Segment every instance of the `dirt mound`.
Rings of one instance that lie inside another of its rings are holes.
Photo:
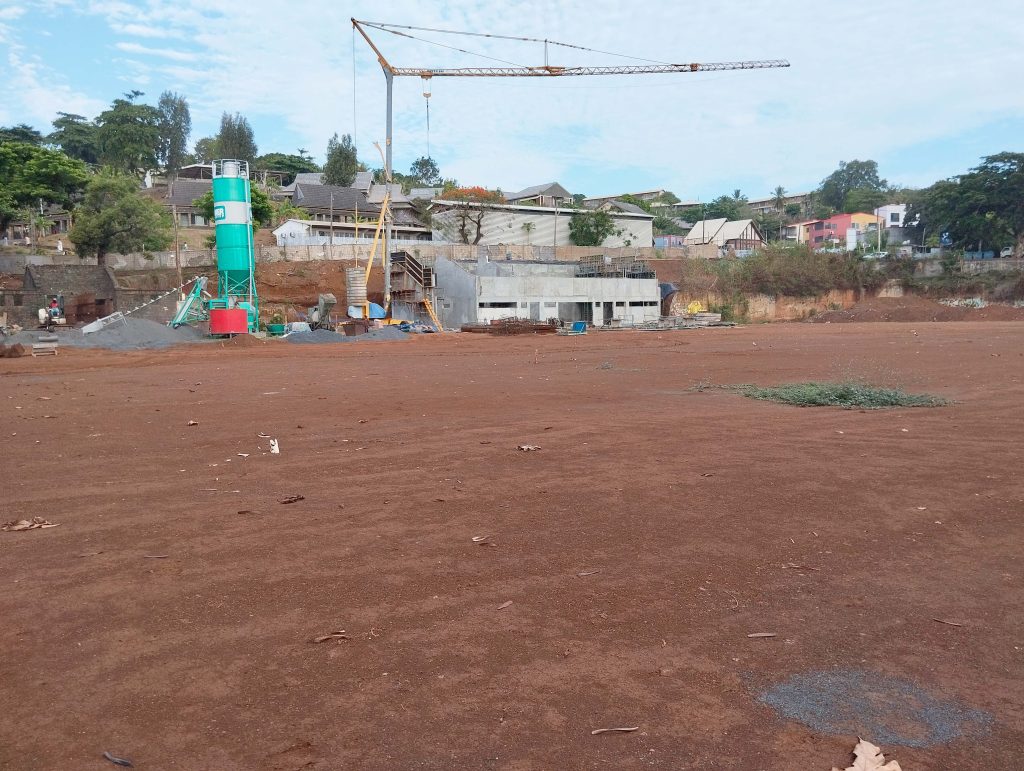
[[[913,295],[908,295],[900,298],[874,298],[860,302],[846,310],[825,312],[809,320],[815,323],[875,322],[985,321],[999,321],[1024,320],[1024,309],[1005,305],[992,305],[982,308],[954,307]]]

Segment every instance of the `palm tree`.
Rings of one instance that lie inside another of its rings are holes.
[[[527,245],[530,245],[531,239],[531,233],[535,228],[535,224],[531,222],[526,222],[521,225],[522,230],[526,233],[527,241]]]
[[[786,200],[786,191],[784,187],[780,185],[775,188],[773,192],[773,201],[776,212],[782,213]]]

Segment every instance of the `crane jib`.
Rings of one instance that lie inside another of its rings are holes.
[[[785,60],[758,60],[754,61],[653,65],[599,66],[574,66],[570,67],[548,66],[520,67],[441,68],[435,69],[393,67],[388,70],[395,76],[412,76],[424,78],[439,77],[522,77],[651,74],[766,69],[790,67],[790,63]]]

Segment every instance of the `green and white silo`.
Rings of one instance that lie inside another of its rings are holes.
[[[214,218],[217,251],[218,295],[210,300],[211,334],[234,334],[257,331],[258,327],[258,300],[255,282],[255,260],[253,239],[249,169],[247,161],[231,160],[214,161],[213,184]],[[245,310],[244,316],[238,310]]]

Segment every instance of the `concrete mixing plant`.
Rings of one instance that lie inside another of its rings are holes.
[[[250,333],[257,331],[259,322],[258,299],[255,283],[255,259],[253,239],[249,169],[247,161],[231,160],[220,160],[213,163],[213,183],[212,188],[217,256],[218,294],[212,298],[206,291],[207,280],[203,276],[196,280],[190,293],[181,302],[169,325],[173,327],[209,320],[210,334],[218,336]]]
[[[218,294],[208,301],[211,335],[225,335],[255,332],[258,328],[258,300],[255,282],[255,258],[253,240],[249,167],[247,161],[233,160],[220,160],[213,163],[213,194],[215,231],[217,251]]]

